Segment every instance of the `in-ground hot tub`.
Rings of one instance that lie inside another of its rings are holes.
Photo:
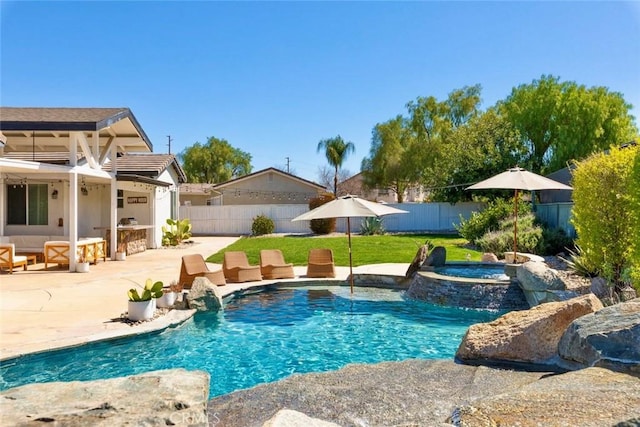
[[[468,262],[456,262],[426,271],[420,271],[415,275],[407,292],[408,297],[441,305],[478,309],[511,310],[529,309],[529,305],[519,285],[516,280],[511,280],[504,272],[505,264]]]

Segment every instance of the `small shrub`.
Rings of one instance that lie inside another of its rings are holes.
[[[509,199],[497,199],[489,203],[485,209],[480,212],[473,212],[469,219],[460,218],[460,223],[456,228],[460,235],[467,240],[474,244],[489,231],[497,231],[500,227],[500,221],[513,215],[514,207],[513,198]],[[524,202],[519,197],[518,206],[519,216],[524,215],[531,212],[530,204]]]
[[[385,234],[385,230],[382,222],[382,218],[378,217],[366,217],[362,222],[360,231],[362,235],[380,235]]]
[[[336,219],[334,218],[328,218],[326,219],[315,219],[310,221],[310,228],[314,234],[329,234],[335,231]],[[309,203],[309,208],[314,209],[335,199],[334,195],[329,193],[325,193],[315,198],[312,198]]]
[[[513,235],[514,221],[512,217],[501,221],[499,224],[499,230],[495,231],[490,231],[477,240],[476,244],[485,252],[500,253],[509,252],[513,252]],[[538,226],[534,225],[535,216],[530,213],[518,218],[517,249],[520,252],[536,253],[536,249],[542,237],[542,228]]]
[[[573,239],[569,237],[563,229],[559,228],[552,228],[542,227],[542,237],[538,246],[538,253],[542,255],[554,255],[569,250],[574,246]]]
[[[259,236],[268,234],[272,234],[275,230],[275,226],[274,221],[270,218],[266,216],[261,214],[253,219],[252,228],[252,236]]]
[[[580,247],[576,245],[574,250],[568,249],[569,255],[569,259],[562,258],[567,264],[569,268],[577,274],[584,277],[594,277],[598,276],[599,272],[597,268],[590,262],[589,258],[584,255],[583,251]]]

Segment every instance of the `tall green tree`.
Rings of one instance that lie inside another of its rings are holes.
[[[473,85],[452,91],[444,101],[438,101],[434,96],[424,97],[419,97],[414,101],[408,102],[407,107],[409,114],[409,122],[416,135],[415,162],[421,166],[420,174],[425,185],[431,187],[443,180],[442,174],[444,170],[441,166],[452,142],[451,135],[458,128],[464,125],[471,119],[480,113],[479,107],[481,102],[481,85]]]
[[[241,150],[230,145],[226,140],[210,137],[205,145],[197,142],[193,145],[184,149],[179,155],[181,161],[189,182],[196,183],[219,183],[251,173],[252,168],[251,161],[252,156],[248,153]]]
[[[355,145],[351,142],[346,142],[338,135],[337,137],[322,140],[318,143],[317,150],[319,152],[323,151],[324,152],[328,162],[335,169],[334,180],[334,195],[337,195],[337,189],[339,169],[349,155],[355,151]]]
[[[432,192],[432,200],[454,203],[471,199],[473,192],[465,191],[466,186],[490,177],[522,163],[527,156],[528,151],[522,142],[518,133],[493,107],[485,112],[470,119],[466,124],[455,129],[451,136],[451,140],[440,164],[441,170],[440,178]]]
[[[587,88],[574,82],[561,82],[558,77],[543,75],[540,79],[514,88],[509,96],[498,105],[501,111],[520,134],[531,152],[527,166],[535,172],[544,173],[559,169],[565,166],[568,161],[582,159],[592,153],[604,150],[611,145],[619,145],[633,139],[638,133],[633,117],[630,113],[631,105],[625,102],[622,94],[610,91],[604,87]]]
[[[407,187],[418,182],[420,175],[420,168],[416,161],[416,135],[408,120],[400,115],[384,123],[379,123],[374,127],[369,157],[363,159],[361,166],[365,188],[390,188],[395,192],[399,203],[403,202],[404,193]]]

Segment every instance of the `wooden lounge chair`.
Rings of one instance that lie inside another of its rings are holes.
[[[241,251],[229,251],[224,253],[223,268],[224,275],[227,281],[236,283],[240,282],[261,281],[262,277],[260,270],[260,266],[253,266],[249,265],[248,260],[245,253]]]
[[[199,254],[190,254],[182,257],[182,261],[179,281],[183,288],[190,289],[195,278],[198,277],[206,277],[213,285],[225,285],[226,283],[224,275],[222,270],[213,271],[209,270],[203,257]]]
[[[309,250],[308,264],[306,277],[323,278],[327,277],[334,278],[335,276],[335,269],[332,250],[323,248],[318,248]]]
[[[27,262],[28,260],[26,256],[20,256],[15,254],[15,245],[12,243],[5,243],[0,245],[0,271],[4,268],[8,268],[9,273],[12,274],[15,267],[23,266],[24,271],[28,270],[27,269]]]
[[[262,275],[264,279],[273,279],[294,278],[293,264],[285,262],[282,252],[277,249],[272,250],[260,250],[260,267]]]

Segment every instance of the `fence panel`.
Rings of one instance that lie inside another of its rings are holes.
[[[539,220],[551,228],[561,228],[571,237],[576,237],[576,232],[571,221],[571,215],[573,203],[569,202],[563,203],[555,203],[537,204],[535,207],[535,214],[538,220]]]
[[[295,217],[309,210],[307,204],[288,204],[284,205],[253,205],[231,206],[180,206],[180,218],[190,218],[194,235],[250,235],[253,218],[261,214],[265,215],[274,221],[276,233],[310,233],[308,221],[290,221]],[[453,205],[446,203],[405,203],[389,205],[410,212],[406,214],[391,215],[383,218],[384,229],[390,232],[450,232],[455,231],[455,227],[459,222],[461,214],[464,218],[469,218],[471,212],[481,210],[485,205],[478,203],[460,203]],[[358,232],[363,218],[355,218],[351,220],[352,232]],[[346,232],[346,220],[338,219],[336,223],[336,230],[340,232]]]

